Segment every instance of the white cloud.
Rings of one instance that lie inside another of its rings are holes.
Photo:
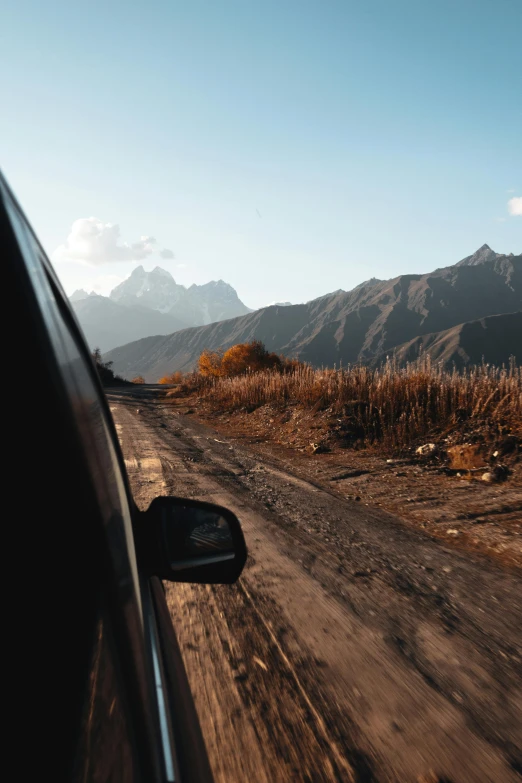
[[[53,254],[53,259],[57,261],[72,261],[91,266],[98,266],[109,263],[123,261],[141,261],[158,251],[156,238],[144,234],[138,241],[131,244],[121,242],[119,225],[106,223],[94,217],[77,219],[72,225],[68,236],[64,244],[60,245]]]
[[[522,197],[514,197],[508,201],[508,210],[511,216],[522,216]]]
[[[177,268],[180,269],[184,269],[188,266],[186,265],[188,264],[181,263],[177,264]]]
[[[163,248],[160,252],[159,255],[164,259],[174,259],[174,255],[173,251],[167,248]]]

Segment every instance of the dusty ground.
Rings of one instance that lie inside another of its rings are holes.
[[[167,586],[169,607],[184,656],[216,780],[225,783],[244,781],[436,781],[504,783],[522,778],[522,580],[519,573],[481,555],[457,549],[450,533],[451,546],[377,506],[391,503],[386,490],[404,480],[405,494],[424,492],[426,519],[431,515],[433,491],[414,466],[390,466],[376,455],[369,457],[372,473],[331,480],[341,465],[332,454],[286,456],[286,452],[224,436],[173,407],[152,388],[116,390],[110,398],[136,500],[143,509],[155,495],[169,493],[217,501],[232,508],[241,519],[251,556],[237,586]],[[466,514],[484,497],[494,511],[494,495],[480,496],[468,488],[460,490]],[[477,485],[477,492],[505,492],[508,483],[494,487]],[[343,471],[364,469],[344,454]]]
[[[498,444],[474,443],[472,434],[469,442],[459,433],[447,439],[438,439],[436,453],[418,457],[413,448],[411,454],[401,458],[392,458],[377,447],[371,450],[344,448],[334,429],[337,419],[327,414],[314,414],[298,408],[288,408],[282,411],[267,405],[252,412],[217,413],[196,398],[181,398],[175,396],[168,399],[177,411],[191,411],[191,416],[212,426],[223,434],[248,445],[259,454],[288,467],[336,494],[373,507],[380,507],[400,516],[403,521],[459,548],[483,553],[507,565],[522,567],[522,449],[518,439],[511,436],[503,440],[506,453],[497,452]],[[496,468],[507,473],[499,481],[485,482],[482,477]]]

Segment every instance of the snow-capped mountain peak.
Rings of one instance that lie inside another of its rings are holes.
[[[120,304],[128,306],[139,304],[140,306],[170,314],[183,321],[189,326],[202,325],[242,315],[251,311],[239,299],[234,288],[222,280],[214,281],[201,285],[193,284],[188,288],[176,282],[170,272],[158,266],[148,272],[140,265],[134,269],[130,276],[111,292],[110,299]]]

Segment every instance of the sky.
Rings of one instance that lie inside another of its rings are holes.
[[[105,1],[3,0],[0,33],[0,165],[70,295],[78,287],[106,294],[138,265],[166,268],[184,286],[220,278],[234,286],[243,302],[254,309],[275,301],[302,302],[341,288],[347,291],[367,278],[424,272],[454,263],[486,243],[498,252],[522,253],[522,2],[518,0],[394,0],[313,0],[189,0]]]

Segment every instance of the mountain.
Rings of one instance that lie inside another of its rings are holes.
[[[207,324],[235,317],[252,312],[250,308],[246,307],[240,300],[234,288],[222,280],[218,280],[202,285],[191,285],[187,291],[187,296],[194,313],[194,318],[203,318],[202,323]]]
[[[165,313],[170,311],[183,296],[186,291],[185,287],[177,284],[169,272],[157,266],[149,273],[140,265],[134,269],[130,276],[112,290],[109,296],[112,301],[125,306],[138,305]]]
[[[89,297],[90,296],[97,296],[94,292],[89,293],[83,289],[76,289],[73,293],[68,299],[72,302],[80,301]]]
[[[96,294],[70,300],[90,348],[99,347],[103,353],[119,345],[151,335],[169,334],[186,326],[170,314],[165,314],[135,305],[126,307],[115,302],[108,298]]]
[[[111,300],[125,306],[137,305],[173,315],[188,326],[203,325],[249,313],[252,311],[240,301],[234,288],[222,280],[209,282],[203,285],[193,285],[188,288],[176,283],[170,272],[158,267],[147,273],[142,266],[138,266],[127,279],[117,286],[110,294]]]
[[[482,248],[463,262],[425,274],[408,274],[386,281],[372,279],[347,292],[339,291],[302,305],[273,306],[230,320],[197,328],[187,329],[165,337],[152,337],[119,347],[108,354],[117,372],[126,376],[141,374],[152,382],[165,373],[193,368],[202,349],[226,348],[236,343],[256,339],[262,340],[269,350],[295,356],[316,366],[329,366],[359,362],[370,363],[417,338],[444,332],[467,323],[502,314],[515,313],[522,310],[522,256],[495,254],[476,262],[483,255]],[[522,345],[516,353],[522,359]],[[430,350],[435,350],[428,340]]]
[[[91,347],[100,347],[103,352],[137,339],[151,335],[165,335],[186,327],[203,325],[252,312],[239,299],[235,290],[222,280],[210,282],[204,285],[192,285],[189,289],[176,283],[170,272],[158,267],[149,272],[139,265],[127,279],[113,289],[108,298],[78,288],[71,296],[70,300]]]
[[[473,254],[457,262],[456,266],[474,266],[491,261],[502,259],[509,259],[513,258],[513,254],[506,255],[497,253],[490,248],[487,244],[484,244]]]
[[[470,364],[479,364],[483,361],[499,366],[509,363],[510,356],[522,357],[522,311],[518,312],[491,316],[461,324],[441,332],[432,333],[418,337],[394,349],[394,357],[402,364],[416,360],[423,354],[429,354],[435,362],[441,362],[448,366],[455,365],[459,370]],[[378,365],[386,358],[382,354],[372,363]]]

